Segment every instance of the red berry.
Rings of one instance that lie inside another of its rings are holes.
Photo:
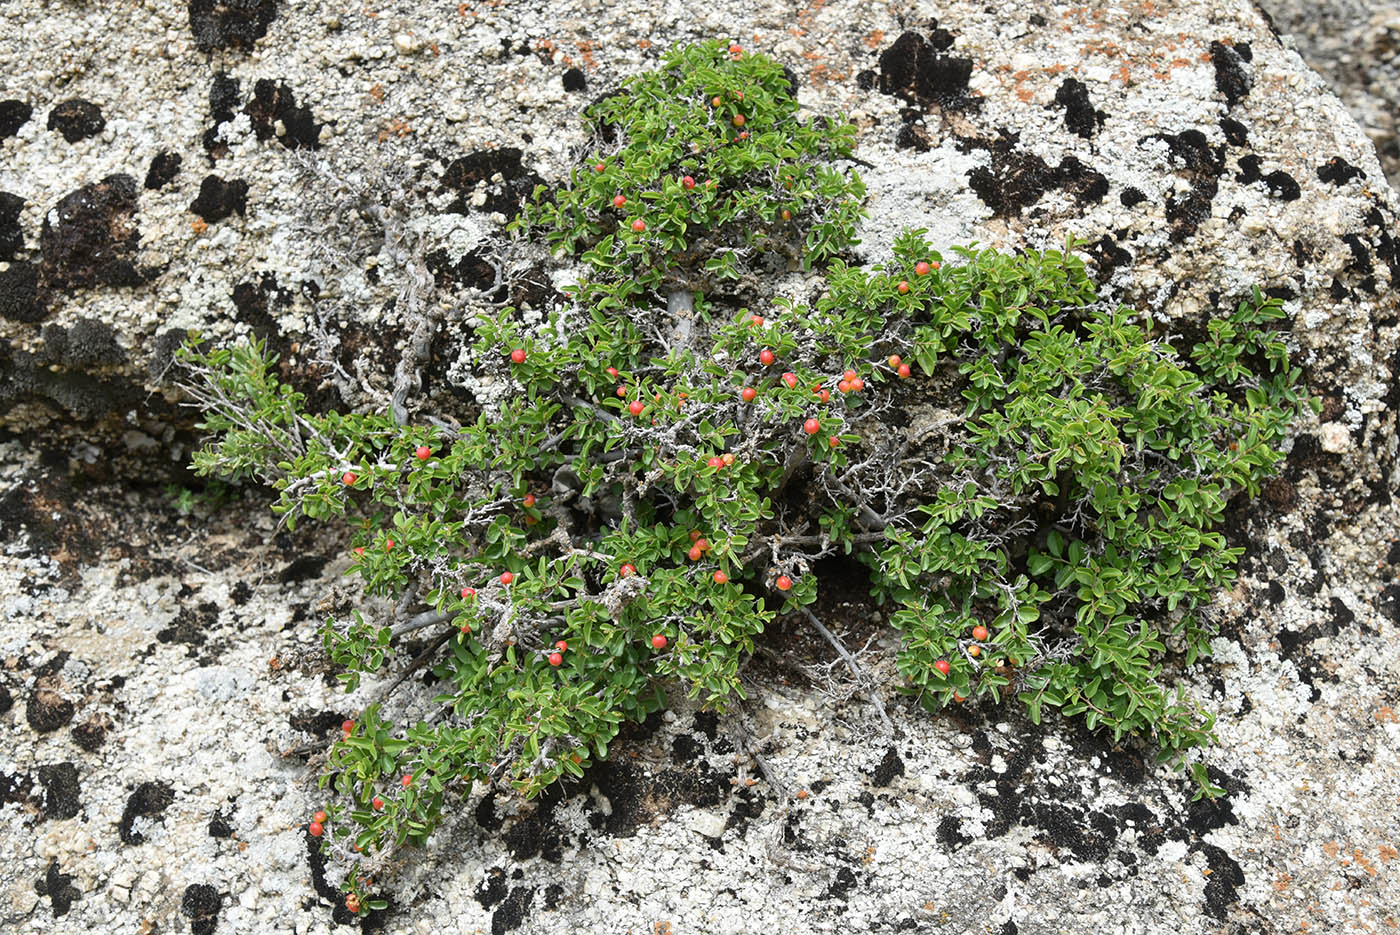
[[[949,672],[951,667],[949,662],[945,659],[939,659],[934,663],[934,667],[937,671],[946,676]]]
[[[313,822],[317,823],[324,824],[327,819],[327,815],[325,811],[319,809],[312,817]]]
[[[744,140],[748,139],[749,135],[748,131],[742,131],[736,136],[740,140]]]
[[[594,171],[598,173],[604,172],[606,168],[605,164],[599,163],[594,165]]]
[[[359,911],[360,905],[357,897],[353,894],[347,894],[345,901],[346,908],[353,913],[358,913]],[[358,846],[355,847],[358,851]]]
[[[803,431],[809,435],[815,435],[820,429],[820,422],[815,418],[808,418],[803,424]]]
[[[797,378],[794,372],[785,372],[780,379],[790,388],[794,388],[797,384]]]
[[[413,778],[413,774],[409,773],[411,774],[406,774],[402,777],[401,782],[402,786],[406,788],[412,784]]]
[[[616,367],[608,367],[605,372],[612,377],[616,378],[620,374]]]
[[[429,447],[425,446],[418,446],[415,452],[416,457],[421,461],[428,460],[431,455],[431,451]]]
[[[788,575],[779,575],[776,580],[775,584],[778,589],[782,591],[789,591],[793,586],[793,581]]]
[[[759,359],[763,365],[770,365],[775,361],[775,356],[770,349],[765,348],[760,351]]]
[[[345,486],[351,486],[357,481],[357,475],[348,471],[343,475],[342,480]]]
[[[527,352],[522,348],[517,348],[511,351],[510,358],[514,364],[523,364],[527,357]]]
[[[375,796],[371,803],[374,810],[382,810],[384,806],[384,802],[382,798]]]
[[[515,577],[513,573],[509,571],[505,571],[499,576],[499,580],[502,585],[509,585],[513,582]]]
[[[953,697],[954,701],[960,703],[966,700],[965,696],[962,695],[954,691]]]
[[[852,391],[858,392],[864,389],[865,385],[863,378],[857,377],[849,383]]]
[[[646,224],[644,220],[640,218],[638,218],[633,221],[631,226],[634,231],[639,233],[646,231]]]
[[[549,665],[556,667],[562,664],[563,658],[562,654],[556,651],[552,653],[548,656]]]
[[[612,202],[615,207],[622,207],[628,201],[624,195],[618,194],[613,198]]]
[[[386,551],[390,551],[394,548],[395,544],[394,540],[390,539],[386,539]]]
[[[716,570],[713,575],[713,579],[716,584],[726,584],[729,580],[727,574],[721,570]]]
[[[323,826],[320,822],[314,821],[308,825],[308,832],[314,837],[320,837],[323,832]]]
[[[692,177],[687,175],[682,178],[681,182],[682,188],[688,191],[691,190],[695,187],[695,181]]]
[[[558,640],[555,645],[557,650],[561,652],[567,651],[568,647],[567,641],[562,640]]]
[[[738,127],[742,127],[746,122],[746,117],[742,114],[736,114],[732,119],[733,124]]]
[[[353,551],[358,555],[363,555],[365,550],[364,551],[364,547],[356,547]]]
[[[709,467],[719,469],[723,467],[723,460],[718,456],[711,456],[706,461],[706,465]]]
[[[898,376],[903,379],[908,378],[911,374],[911,367],[906,363],[901,363],[898,368],[897,371]]]
[[[828,401],[830,397],[829,391],[825,389],[822,389],[819,394],[818,393],[820,401],[824,403]]]
[[[931,269],[930,265],[926,262],[921,261],[915,264],[915,269],[916,275],[922,276],[930,274]]]
[[[909,290],[909,284],[907,280],[901,280],[897,287],[897,291],[901,294],[907,294]]]
[[[628,391],[626,387],[619,385],[615,391],[615,395],[620,398],[624,398],[628,395]]]
[[[341,726],[342,732],[348,735],[352,733],[355,725],[352,720],[344,720]]]
[[[718,96],[714,96],[711,101],[712,107],[719,108],[722,104],[722,98]]]
[[[759,315],[752,315],[749,321],[750,326],[762,326],[765,320],[763,316]]]
[[[847,380],[843,379],[837,383],[837,390],[845,394],[851,390],[851,383]]]
[[[702,552],[706,552],[710,550],[711,546],[707,539],[702,537],[694,541],[695,547],[699,548]]]
[[[536,499],[533,494],[526,494],[522,500],[523,507],[530,508],[535,507]]]
[[[902,360],[899,354],[891,354],[887,361],[889,366],[893,369],[898,368]]]
[[[668,641],[666,636],[660,634],[656,634],[651,639],[651,645],[656,649],[664,649],[666,646]]]
[[[751,387],[744,387],[740,394],[742,399],[746,402],[750,402],[756,398],[757,392],[755,388]]]
[[[840,440],[838,436],[833,435],[829,437],[829,443],[830,447],[836,447],[840,445]]]
[[[784,221],[790,220],[792,215],[788,209],[783,209],[781,212],[781,216]]]
[[[983,641],[987,640],[989,636],[989,632],[986,627],[980,625],[974,627],[972,631],[973,638],[979,641]]]
[[[857,378],[857,372],[851,369],[847,369],[843,374],[843,378],[848,382],[854,382]]]
[[[699,561],[703,555],[703,551],[698,544],[692,546],[688,551],[688,556],[691,561]]]
[[[630,563],[626,563],[619,567],[619,576],[625,578],[637,572],[636,567]]]
[[[460,594],[463,599],[472,599],[476,594],[476,590],[471,587],[465,587],[461,589]]]
[[[632,415],[637,416],[641,415],[643,413],[645,406],[640,400],[634,400],[628,404],[628,410]]]
[[[736,43],[731,43],[728,50],[731,55],[740,55],[742,51],[742,47]]]

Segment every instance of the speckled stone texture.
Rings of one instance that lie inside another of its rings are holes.
[[[466,789],[439,834],[383,883],[392,906],[365,927],[386,933],[733,932],[1130,933],[1386,932],[1400,923],[1400,546],[1396,543],[1397,277],[1396,198],[1358,124],[1253,6],[1145,2],[1102,6],[728,2],[697,5],[592,2],[341,5],[263,1],[66,5],[14,0],[0,7],[0,858],[0,930],[7,932],[330,932],[349,920],[304,824],[318,805],[316,756],[374,685],[346,698],[324,666],[315,629],[347,561],[335,527],[276,530],[263,493],[240,492],[217,511],[180,512],[160,485],[178,481],[196,434],[170,386],[169,357],[184,328],[266,338],[282,356],[282,373],[324,407],[365,404],[388,385],[405,339],[403,249],[418,251],[435,280],[444,329],[425,379],[424,410],[446,412],[511,391],[465,373],[454,339],[520,196],[583,159],[578,111],[677,42],[727,34],[790,65],[810,114],[846,112],[857,125],[871,212],[858,260],[882,260],[899,228],[924,226],[940,248],[973,240],[1005,249],[1055,247],[1077,234],[1104,295],[1146,309],[1188,341],[1256,284],[1284,300],[1297,357],[1324,411],[1298,426],[1284,470],[1256,503],[1232,503],[1225,534],[1245,548],[1238,585],[1215,603],[1215,655],[1181,676],[1219,715],[1220,744],[1204,755],[1227,799],[1191,804],[1189,786],[1141,749],[1053,720],[1034,728],[1013,707],[972,706],[931,717],[886,691],[897,736],[886,735],[859,693],[823,693],[802,671],[834,656],[793,622],[768,635],[739,718],[718,718],[681,703],[612,744],[612,760],[533,804]],[[835,626],[882,685],[893,685],[892,635],[855,591]],[[539,251],[504,291],[536,314],[570,278]],[[740,723],[780,784],[771,786],[733,737]],[[369,396],[336,379],[333,364],[366,378]],[[807,294],[820,283],[799,278],[780,287]],[[403,237],[386,243],[380,209]]]

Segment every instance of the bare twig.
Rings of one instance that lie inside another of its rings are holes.
[[[801,607],[801,612],[821,635],[829,642],[845,662],[855,678],[863,685],[867,686],[867,694],[877,710],[887,730],[892,734],[898,736],[898,732],[890,720],[881,700],[863,671],[842,642],[829,630],[821,622],[809,608]]]

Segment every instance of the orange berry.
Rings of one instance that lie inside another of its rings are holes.
[[[779,575],[776,580],[775,584],[778,589],[782,591],[789,591],[793,586],[793,581],[788,575]]]

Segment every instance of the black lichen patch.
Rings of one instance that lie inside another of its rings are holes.
[[[75,289],[100,285],[137,286],[149,277],[135,266],[140,233],[134,222],[138,191],[136,181],[127,174],[114,174],[98,182],[84,186],[64,197],[45,217],[41,232],[41,277],[46,286],[57,289]]]
[[[49,897],[55,918],[60,917],[69,912],[73,902],[81,898],[82,894],[73,884],[75,877],[60,872],[57,858],[51,860],[44,877],[35,883],[35,891],[40,895]]]
[[[1179,243],[1194,235],[1201,222],[1210,216],[1212,202],[1218,191],[1220,177],[1224,171],[1224,145],[1212,147],[1202,131],[1192,129],[1176,134],[1155,134],[1142,138],[1141,142],[1158,139],[1168,146],[1168,162],[1174,170],[1184,175],[1190,185],[1187,191],[1169,196],[1165,208],[1165,217],[1171,228],[1170,238],[1173,243]]]
[[[294,91],[282,81],[275,82],[270,79],[260,79],[255,83],[253,96],[245,108],[257,138],[262,142],[275,137],[287,149],[314,149],[320,147],[319,137],[322,125],[315,120],[309,107],[297,107]]]
[[[1246,64],[1252,57],[1248,44],[1240,43],[1233,46],[1226,45],[1219,41],[1212,41],[1209,47],[1210,56],[1215,70],[1215,83],[1217,91],[1224,95],[1229,107],[1233,107],[1247,95],[1252,87],[1253,81]]]
[[[1145,201],[1147,197],[1143,192],[1135,187],[1127,187],[1120,194],[1120,203],[1125,207],[1131,208]]]
[[[211,165],[228,154],[228,146],[220,137],[220,128],[223,124],[232,120],[237,112],[241,98],[239,80],[224,71],[218,71],[212,77],[208,96],[209,108],[213,125],[205,131],[202,137],[202,146],[209,155]]]
[[[182,157],[178,154],[163,150],[153,156],[144,181],[144,187],[149,190],[159,190],[174,180],[177,175],[182,162]]]
[[[517,215],[523,200],[532,193],[536,185],[543,185],[543,179],[534,172],[526,170],[522,164],[522,151],[511,146],[498,149],[473,152],[452,161],[444,171],[440,191],[454,191],[459,195],[447,209],[450,213],[466,214],[478,209],[472,205],[472,197],[479,187],[486,193],[485,204],[479,209],[489,212],[499,212],[509,217]]]
[[[1108,193],[1108,181],[1102,174],[1082,164],[1076,157],[1067,156],[1053,169],[1042,159],[1033,153],[1015,148],[1020,136],[1001,130],[996,141],[962,139],[959,144],[966,150],[983,147],[991,154],[991,165],[974,168],[968,172],[969,185],[984,203],[999,217],[1019,217],[1023,210],[1039,201],[1046,192],[1058,188],[1073,196],[1078,205],[1099,201]]]
[[[1365,179],[1366,175],[1364,171],[1350,164],[1340,156],[1336,156],[1316,169],[1316,175],[1319,180],[1336,186],[1340,186],[1355,178]]]
[[[217,889],[209,884],[191,884],[185,889],[181,901],[181,913],[190,919],[190,930],[193,935],[212,935],[217,926],[217,917],[222,905],[222,898]]]
[[[26,705],[26,719],[30,727],[37,732],[44,733],[55,731],[71,722],[75,711],[74,703],[56,690],[52,679],[44,678],[37,680]]]
[[[1121,246],[1108,234],[1104,234],[1098,241],[1088,247],[1086,251],[1096,266],[1095,281],[1101,285],[1110,279],[1117,268],[1132,265],[1133,255]]]
[[[133,828],[136,817],[161,818],[166,808],[174,801],[174,794],[169,786],[156,780],[141,783],[128,799],[118,826],[119,839],[127,845],[140,845],[145,837]]]
[[[265,271],[258,279],[245,280],[235,285],[231,297],[240,321],[249,325],[253,334],[264,341],[284,359],[288,356],[290,342],[282,334],[273,314],[292,304],[293,296],[290,291],[279,286],[274,275]]]
[[[1219,125],[1228,144],[1232,146],[1241,147],[1248,145],[1248,131],[1244,124],[1239,121],[1229,117],[1225,117],[1220,120]]]
[[[1089,98],[1087,86],[1074,78],[1067,78],[1057,90],[1053,103],[1047,106],[1063,108],[1066,127],[1072,132],[1086,139],[1090,138],[1103,123],[1107,116],[1104,112],[1094,109]]]
[[[850,892],[857,885],[858,881],[853,871],[846,867],[842,867],[837,870],[836,876],[828,886],[827,890],[818,898],[823,899],[835,899],[844,901],[848,900]]]
[[[187,7],[196,47],[203,52],[233,48],[247,49],[255,42],[265,36],[269,26],[277,15],[277,0],[188,0]]]
[[[230,823],[230,817],[221,810],[215,812],[208,823],[206,830],[209,836],[218,839],[230,839],[233,835],[233,829]]]
[[[26,200],[12,193],[0,191],[0,261],[12,260],[23,248],[24,242],[23,230],[18,222]]]
[[[198,196],[190,205],[190,210],[208,223],[214,223],[236,213],[241,216],[246,213],[248,184],[244,179],[227,181],[216,175],[210,174],[203,179]]]
[[[871,783],[877,787],[885,787],[890,785],[896,776],[905,776],[904,764],[895,747],[891,746],[887,750],[880,762],[871,773]]]
[[[586,77],[583,71],[577,68],[569,68],[562,74],[562,86],[566,92],[581,92],[587,90],[587,82]]]
[[[80,368],[120,364],[126,357],[118,342],[114,329],[105,323],[92,318],[80,318],[67,328],[56,324],[45,325],[42,333],[44,344],[43,355],[46,362],[68,368]]]
[[[953,816],[946,816],[939,821],[936,830],[936,841],[946,845],[955,850],[972,842],[973,838],[962,833],[962,828],[960,820]]]
[[[492,916],[491,929],[492,935],[501,935],[520,927],[528,916],[535,891],[534,887],[517,887],[511,889]]]
[[[968,85],[973,65],[972,59],[944,54],[953,44],[953,36],[945,30],[939,30],[935,20],[927,39],[912,31],[905,31],[879,56],[879,76],[868,75],[863,82],[871,82],[883,93],[898,97],[924,112],[936,107],[951,111],[971,111],[980,107],[980,102],[969,94]]]
[[[1241,184],[1246,185],[1252,184],[1262,179],[1260,156],[1256,154],[1249,154],[1239,158],[1240,171],[1235,175],[1235,180]]]
[[[0,102],[0,139],[17,136],[21,127],[31,119],[33,112],[33,108],[25,102],[17,99],[8,99]]]
[[[183,607],[169,626],[163,628],[156,633],[157,640],[162,643],[182,643],[188,647],[186,653],[187,657],[195,657],[198,653],[198,648],[206,642],[208,632],[218,623],[219,611],[217,604],[205,601],[193,608]]]
[[[94,712],[85,722],[72,728],[71,733],[75,743],[83,750],[87,752],[95,752],[102,747],[106,740],[108,732],[112,729],[113,725],[109,717],[99,712]]]
[[[1240,866],[1223,848],[1198,840],[1191,847],[1191,851],[1199,851],[1205,855],[1210,875],[1207,879],[1203,895],[1208,913],[1217,920],[1224,921],[1228,907],[1238,900],[1237,888],[1245,884],[1245,876]]]
[[[484,256],[474,251],[468,251],[454,262],[446,250],[437,250],[425,255],[425,264],[434,277],[439,287],[464,286],[481,290],[489,289],[495,284],[496,276],[495,269]],[[505,285],[491,294],[493,301],[503,300],[505,296]]]
[[[37,771],[39,783],[44,792],[43,807],[45,817],[52,819],[67,819],[76,816],[79,810],[81,789],[76,766],[71,762],[63,762],[59,764],[40,766]]]
[[[30,352],[14,350],[0,340],[0,413],[22,400],[38,400],[59,408],[80,419],[95,419],[126,408],[145,394],[131,381],[99,378],[87,373],[70,371],[52,372],[42,358]],[[31,530],[38,533],[56,526],[70,526],[67,517],[54,521],[40,514]],[[23,495],[21,488],[15,488],[11,495]],[[0,277],[0,289],[3,289],[3,277]]]
[[[57,131],[71,144],[96,135],[105,128],[106,122],[98,105],[82,98],[73,98],[56,104],[50,111],[47,122],[47,129]]]
[[[1291,201],[1298,200],[1301,196],[1301,189],[1295,179],[1283,170],[1276,170],[1263,176],[1263,180],[1268,187],[1271,195],[1285,201]]]

